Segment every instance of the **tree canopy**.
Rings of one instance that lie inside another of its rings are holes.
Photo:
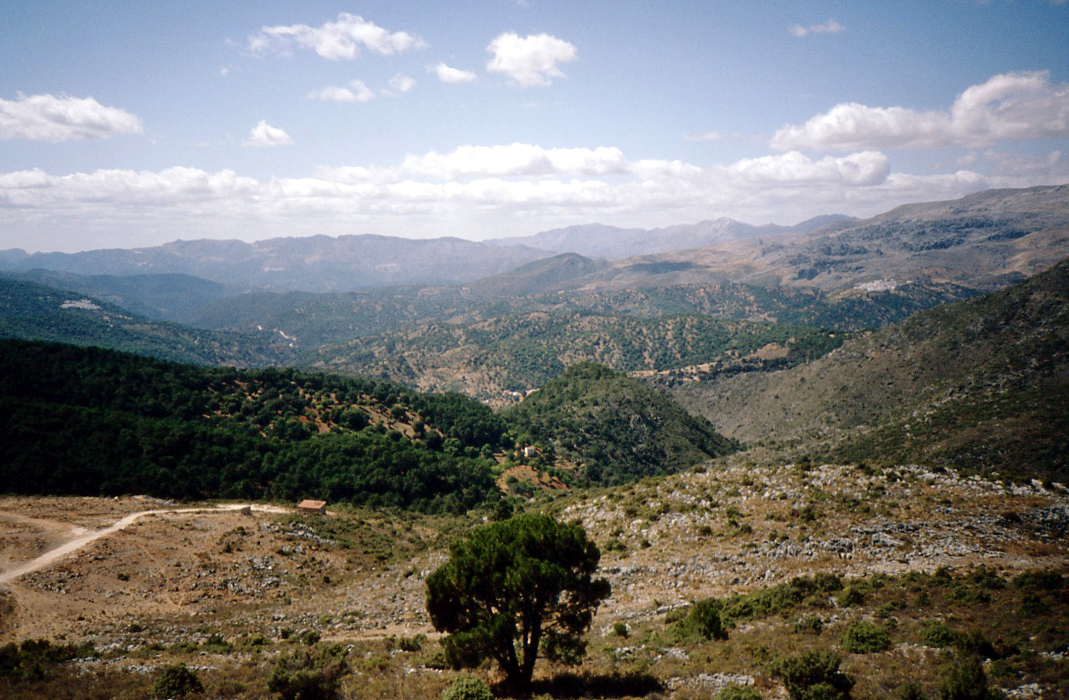
[[[594,579],[601,553],[579,525],[565,524],[545,515],[526,514],[476,529],[466,539],[453,543],[450,560],[427,578],[427,607],[435,629],[450,633],[443,641],[447,660],[455,667],[474,667],[489,657],[496,660],[506,675],[506,682],[516,688],[529,686],[538,654],[562,663],[578,664],[585,653],[586,643],[581,637],[589,628],[596,608],[612,591],[607,579]]]

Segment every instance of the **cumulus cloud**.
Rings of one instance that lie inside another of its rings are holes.
[[[335,21],[313,27],[305,24],[266,26],[248,38],[247,47],[253,54],[290,53],[297,48],[311,50],[322,57],[331,60],[352,60],[359,56],[363,48],[384,55],[400,53],[427,45],[420,38],[403,31],[391,32],[362,17],[342,11]]]
[[[415,79],[410,76],[402,74],[397,74],[390,79],[389,84],[391,89],[396,93],[406,93],[412,90],[416,83]]]
[[[476,80],[477,75],[473,72],[452,67],[442,62],[441,62],[427,70],[434,72],[441,82],[449,84],[455,84],[471,82]]]
[[[54,142],[107,138],[122,134],[140,134],[143,130],[141,119],[122,109],[103,105],[93,98],[79,98],[46,94],[28,96],[19,93],[15,100],[0,99],[0,140],[19,139]]]
[[[526,87],[551,85],[551,78],[565,77],[558,64],[570,62],[577,57],[577,49],[573,44],[548,34],[529,35],[522,37],[509,31],[498,36],[486,48],[493,56],[486,66],[488,71],[504,74],[517,84]]]
[[[805,26],[797,24],[791,26],[787,29],[793,36],[801,38],[813,34],[829,34],[838,33],[844,31],[846,27],[834,19],[829,19],[827,22]]]
[[[244,143],[245,146],[252,147],[274,147],[288,145],[292,144],[292,138],[282,129],[271,125],[262,119],[258,124],[251,129],[248,137]]]
[[[311,92],[306,95],[308,99],[323,101],[351,103],[365,103],[374,99],[376,95],[365,83],[359,80],[352,80],[347,87],[327,86]]]
[[[730,171],[749,182],[758,183],[807,185],[825,183],[865,186],[880,184],[886,180],[890,172],[889,160],[883,153],[871,151],[859,152],[842,158],[826,157],[820,160],[814,160],[795,150],[784,154],[741,160],[730,166]]]
[[[1069,84],[1051,84],[1048,71],[997,74],[983,83],[970,87],[960,94],[948,111],[918,111],[902,107],[872,107],[856,103],[840,104],[800,125],[785,126],[774,134],[771,145],[778,150],[851,150],[900,147],[940,147],[949,146],[982,147],[1001,141],[1064,137],[1069,134]]]

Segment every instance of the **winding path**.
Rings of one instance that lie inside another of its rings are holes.
[[[274,513],[291,513],[291,509],[274,506],[247,504],[229,504],[210,507],[147,510],[128,514],[110,526],[98,530],[86,531],[82,528],[76,529],[84,531],[65,543],[45,552],[37,557],[0,574],[0,586],[22,576],[49,566],[67,555],[77,551],[96,540],[124,529],[143,517],[149,515],[228,512],[249,508],[254,511]]]

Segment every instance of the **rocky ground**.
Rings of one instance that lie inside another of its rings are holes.
[[[582,523],[603,551],[602,572],[613,584],[613,595],[599,611],[592,632],[591,672],[641,671],[656,679],[661,697],[708,697],[727,682],[755,683],[765,697],[782,697],[784,691],[738,645],[774,646],[775,624],[760,619],[739,628],[730,643],[716,647],[678,645],[665,636],[664,617],[698,599],[760,591],[798,577],[830,572],[847,582],[880,576],[895,582],[910,572],[968,571],[982,565],[1007,580],[1034,568],[1068,572],[1069,492],[1060,484],[1013,485],[914,466],[885,469],[831,465],[756,466],[735,460],[622,488],[544,497],[530,505]],[[365,692],[351,697],[392,697],[408,684],[428,692],[445,684],[449,673],[434,669],[434,642],[414,641],[399,649],[397,640],[435,637],[424,610],[424,579],[446,559],[446,543],[477,521],[344,510],[327,517],[233,511],[151,514],[51,565],[0,587],[0,643],[37,638],[94,644],[95,656],[79,662],[86,673],[151,674],[177,657],[223,677],[242,664],[250,678],[233,695],[260,688],[274,658],[297,640],[311,637],[348,644],[358,658],[349,688],[359,680]],[[85,531],[104,527],[133,512],[171,507],[148,499],[0,498],[0,574]],[[820,612],[827,625],[845,624],[857,614],[834,607]],[[1056,697],[1057,681],[1046,677],[1035,692],[1012,697]],[[909,656],[939,653],[904,643],[892,665]],[[624,640],[618,634],[620,622],[636,633]]]

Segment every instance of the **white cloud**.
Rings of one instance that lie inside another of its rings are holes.
[[[967,147],[983,147],[1000,141],[1069,136],[1069,84],[1050,84],[1048,71],[996,74],[984,83],[972,86],[961,93],[948,111],[918,111],[902,107],[871,107],[856,103],[839,104],[824,114],[816,115],[803,124],[783,127],[773,137],[771,146],[779,150],[831,150],[844,151],[873,148],[962,146]]]
[[[440,61],[436,66],[428,68],[428,71],[434,72],[440,81],[444,83],[453,84],[465,83],[474,81],[477,77],[474,72],[464,70],[452,67]]]
[[[274,147],[288,145],[292,144],[292,139],[283,129],[270,125],[266,121],[262,120],[251,129],[248,137],[244,145],[250,147]]]
[[[389,84],[392,90],[398,93],[406,93],[412,90],[416,83],[415,79],[410,76],[402,74],[397,74],[390,79]]]
[[[741,160],[730,166],[729,170],[748,182],[757,183],[806,185],[825,183],[838,183],[848,185],[866,186],[880,184],[887,180],[890,170],[889,160],[882,152],[866,151],[839,158],[827,157],[820,160],[814,160],[796,151],[781,154]]]
[[[796,37],[804,37],[810,34],[832,34],[844,31],[846,27],[834,19],[829,19],[828,22],[806,26],[795,24],[788,28],[789,33]]]
[[[433,151],[419,156],[408,155],[400,166],[404,172],[423,176],[448,179],[460,176],[481,175],[489,176],[570,174],[599,175],[614,172],[623,172],[626,165],[622,150],[611,147],[583,148],[545,148],[530,144],[514,143],[509,145],[489,146],[462,145],[449,153],[443,154]]]
[[[391,32],[362,17],[343,12],[334,21],[325,23],[317,27],[302,24],[261,27],[261,31],[248,38],[247,46],[252,53],[260,55],[271,53],[289,53],[295,48],[308,49],[329,60],[351,60],[359,56],[362,48],[384,55],[400,53],[427,45],[420,38],[403,31]]]
[[[628,225],[663,225],[726,215],[755,223],[795,221],[831,211],[868,216],[910,201],[949,199],[992,187],[1016,187],[1069,182],[1069,167],[1060,151],[1034,156],[1035,163],[985,153],[985,163],[1006,162],[1002,175],[989,175],[970,170],[928,175],[890,172],[888,158],[880,152],[860,152],[837,157],[812,158],[797,151],[707,167],[669,159],[628,159],[618,147],[550,148],[526,143],[492,146],[463,146],[446,153],[429,152],[389,165],[358,164],[319,169],[310,177],[258,179],[227,171],[209,172],[193,168],[170,168],[158,171],[104,170],[55,176],[39,169],[0,173],[0,227],[9,232],[39,233],[37,244],[77,249],[90,229],[96,246],[107,240],[125,245],[158,243],[176,236],[254,237],[371,232],[409,236],[455,233],[467,237],[520,233],[593,220]],[[155,241],[136,240],[136,232],[154,232]]]
[[[365,83],[359,80],[352,80],[347,87],[327,86],[308,93],[306,97],[313,100],[348,103],[365,103],[374,99],[376,95]]]
[[[49,94],[27,96],[19,93],[15,100],[0,99],[0,140],[19,139],[54,142],[107,138],[122,134],[140,134],[143,130],[141,119],[122,109],[106,106],[91,98],[59,97]]]
[[[551,78],[565,77],[558,65],[574,60],[577,55],[577,49],[573,44],[548,34],[529,35],[524,37],[510,32],[499,35],[486,48],[493,56],[487,65],[487,70],[504,74],[522,87],[545,86],[551,84]]]

